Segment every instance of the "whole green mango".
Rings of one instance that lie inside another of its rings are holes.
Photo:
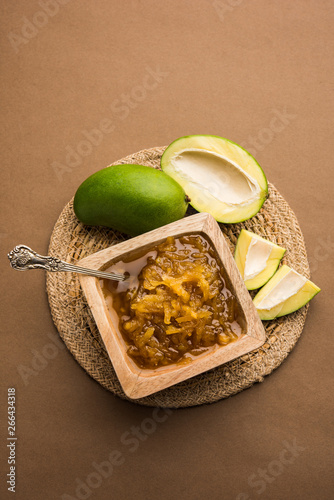
[[[141,165],[126,164],[110,166],[95,173],[86,179],[79,187],[74,198],[74,211],[78,219],[86,225],[98,225],[107,226],[132,236],[138,235],[175,221],[183,217],[187,209],[188,204],[186,195],[182,187],[171,177],[159,170]]]

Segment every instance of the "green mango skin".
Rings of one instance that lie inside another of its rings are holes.
[[[176,181],[166,174],[153,168],[140,165],[127,164],[110,166],[95,173],[86,179],[79,187],[74,198],[74,211],[77,217],[82,223],[93,226],[100,225],[109,227],[132,236],[144,233],[180,219],[184,216],[188,205],[184,190]]]

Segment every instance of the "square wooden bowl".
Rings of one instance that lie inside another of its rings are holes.
[[[230,281],[229,286],[239,302],[245,318],[245,333],[241,335],[239,339],[224,346],[214,346],[188,364],[182,365],[171,365],[154,369],[142,369],[137,366],[127,353],[127,346],[118,327],[118,318],[115,310],[109,310],[98,279],[90,276],[80,275],[80,282],[111,361],[125,394],[130,398],[135,399],[144,397],[190,378],[203,372],[209,370],[258,348],[264,343],[265,333],[262,323],[254,306],[249,293],[237,268],[233,257],[224,236],[215,220],[211,215],[204,213],[199,213],[120,243],[80,260],[80,266],[94,269],[103,270],[120,260],[127,259],[150,250],[154,246],[162,242],[169,236],[179,237],[186,234],[201,234],[207,237],[216,251]]]

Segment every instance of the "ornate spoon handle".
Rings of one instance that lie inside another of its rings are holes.
[[[109,273],[101,271],[84,268],[76,265],[67,263],[55,257],[49,256],[41,256],[27,246],[23,245],[17,245],[8,255],[11,267],[16,270],[23,271],[33,269],[42,269],[53,272],[73,272],[93,276],[100,278],[106,278],[119,281],[124,281],[128,278],[126,275],[115,273]]]

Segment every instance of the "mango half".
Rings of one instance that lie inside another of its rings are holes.
[[[288,265],[283,265],[259,292],[254,298],[253,302],[259,314],[261,320],[270,320],[293,312],[299,309],[308,303],[321,290],[315,284],[292,269]]]
[[[78,220],[87,225],[100,225],[109,227],[132,236],[136,236],[177,220],[184,216],[188,205],[186,195],[182,187],[173,179],[161,171],[153,168],[140,165],[126,164],[110,166],[95,173],[86,179],[78,188],[74,198],[73,208]]]
[[[282,258],[285,253],[286,249],[271,242],[248,230],[242,229],[238,238],[234,257],[238,268],[248,290],[253,290],[262,287],[275,273]]]
[[[161,166],[162,170],[180,184],[190,198],[191,205],[200,212],[209,212],[218,222],[231,223],[240,222],[249,219],[259,211],[268,195],[268,187],[265,174],[254,158],[245,150],[233,142],[221,137],[209,135],[192,135],[179,138],[167,147],[161,159]]]

